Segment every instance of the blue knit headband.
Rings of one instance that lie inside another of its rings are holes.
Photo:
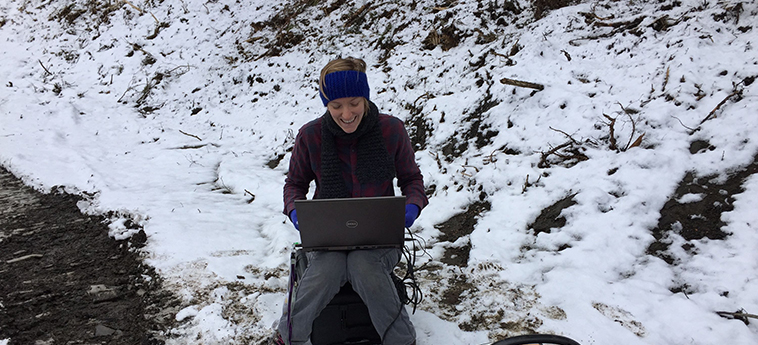
[[[346,70],[329,73],[324,77],[323,88],[322,92],[318,92],[325,107],[329,101],[341,98],[348,97],[363,97],[369,100],[369,87],[366,74],[362,72],[353,70]]]

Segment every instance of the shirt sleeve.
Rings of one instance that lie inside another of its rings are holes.
[[[291,211],[295,209],[295,200],[305,199],[311,183],[316,177],[311,164],[312,157],[311,152],[312,148],[309,144],[309,132],[304,126],[298,133],[296,137],[289,164],[288,172],[285,181],[283,193],[284,208],[283,213],[288,216]]]
[[[428,199],[425,193],[423,176],[415,160],[415,156],[409,136],[404,126],[403,122],[398,119],[395,123],[394,133],[397,133],[397,146],[395,154],[395,164],[397,176],[397,184],[401,191],[406,197],[406,203],[418,205],[421,211],[428,203]]]

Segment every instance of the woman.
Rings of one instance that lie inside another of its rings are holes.
[[[365,61],[354,58],[332,60],[322,69],[319,83],[320,97],[327,110],[324,115],[304,125],[297,135],[284,188],[284,212],[298,229],[298,224],[294,201],[306,198],[311,181],[316,180],[315,199],[335,198],[394,196],[393,179],[397,177],[397,184],[406,198],[406,227],[410,227],[428,201],[424,192],[422,175],[416,163],[410,140],[401,120],[378,112],[376,105],[370,101]],[[288,339],[293,344],[308,344],[313,321],[337,293],[342,285],[349,281],[368,307],[372,322],[384,344],[401,345],[415,344],[415,331],[390,276],[391,271],[400,259],[401,249],[380,249],[344,251],[313,251],[307,253],[309,264],[295,290],[294,302],[290,307],[290,320],[284,314],[278,328],[280,339]]]

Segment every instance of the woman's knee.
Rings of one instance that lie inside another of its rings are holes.
[[[340,283],[346,279],[347,271],[347,255],[342,252],[308,252],[308,267],[303,275],[311,279],[317,280],[321,283],[332,282]]]
[[[347,268],[348,272],[362,272],[371,271],[388,272],[393,269],[399,260],[400,253],[398,249],[390,248],[388,249],[356,250],[348,253],[347,260]]]

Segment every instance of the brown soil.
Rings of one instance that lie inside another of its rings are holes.
[[[138,248],[144,241],[144,232],[128,241],[117,241],[108,236],[108,220],[105,216],[83,215],[75,204],[83,197],[65,193],[59,187],[46,195],[26,186],[0,166],[0,277],[0,339],[11,339],[9,344],[130,344],[162,344],[161,333],[168,328],[173,316],[159,314],[163,307],[175,299],[161,289],[161,281],[153,269],[142,263]]]
[[[656,240],[648,248],[648,254],[656,256],[671,264],[676,264],[688,258],[676,257],[669,250],[672,241],[672,236],[680,236],[687,242],[681,246],[690,255],[696,255],[692,241],[703,239],[720,240],[726,239],[730,234],[721,229],[727,224],[721,220],[722,213],[733,210],[734,196],[744,192],[742,185],[749,176],[758,172],[758,155],[751,164],[741,169],[728,173],[724,181],[718,176],[698,176],[693,173],[688,173],[680,183],[676,191],[662,208],[658,226],[651,231]],[[681,198],[688,194],[696,194],[701,196],[700,201],[680,203]],[[694,142],[691,148],[693,155],[713,148],[707,145],[702,149],[695,148],[701,142]]]

